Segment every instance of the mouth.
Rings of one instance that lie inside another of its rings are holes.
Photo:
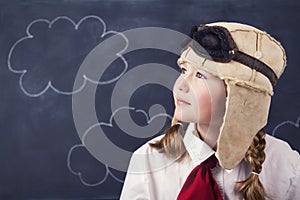
[[[176,101],[178,105],[192,105],[190,103],[180,98],[176,98]]]

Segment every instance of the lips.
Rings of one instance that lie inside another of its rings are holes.
[[[181,98],[176,98],[176,101],[178,105],[192,105],[190,103],[186,101]]]

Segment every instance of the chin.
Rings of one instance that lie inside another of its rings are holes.
[[[190,123],[195,123],[199,122],[197,118],[192,116],[191,115],[190,113],[186,113],[178,112],[175,111],[174,116],[178,121]]]

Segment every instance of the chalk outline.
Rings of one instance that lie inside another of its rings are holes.
[[[113,127],[112,122],[113,119],[117,112],[118,112],[125,109],[131,110],[135,110],[136,113],[140,113],[144,114],[148,124],[153,120],[156,118],[163,116],[168,118],[172,121],[172,116],[168,114],[164,113],[159,113],[150,118],[145,111],[141,109],[137,109],[137,111],[134,107],[124,106],[115,110],[112,114],[109,120],[109,123],[104,122],[100,122],[90,126],[84,133],[81,139],[82,143],[83,144],[77,144],[71,147],[68,153],[67,160],[67,166],[70,172],[75,175],[79,177],[80,181],[86,186],[90,186],[91,187],[100,185],[106,181],[109,175],[111,175],[117,182],[124,183],[124,181],[120,179],[113,174],[108,167],[109,166],[105,164],[106,172],[103,179],[100,181],[96,183],[89,183],[82,179],[82,172],[75,172],[72,168],[70,159],[73,151],[75,148],[82,147],[86,148],[85,144],[84,143],[85,138],[90,131],[94,128],[98,126],[102,126]]]
[[[94,84],[103,85],[112,83],[119,79],[128,69],[128,64],[126,60],[121,54],[127,49],[129,43],[125,35],[119,32],[115,31],[106,31],[106,23],[99,17],[95,15],[88,15],[79,20],[77,24],[70,18],[66,16],[59,16],[54,19],[50,21],[46,19],[37,19],[30,22],[26,29],[27,36],[22,37],[14,43],[9,52],[7,61],[8,67],[10,71],[16,74],[21,74],[19,80],[19,84],[21,89],[25,95],[32,97],[37,97],[44,94],[49,88],[55,92],[59,94],[66,95],[72,95],[78,93],[83,90],[85,86],[87,81]],[[41,91],[35,94],[27,92],[23,85],[23,78],[27,71],[26,69],[22,70],[15,70],[11,65],[11,57],[16,46],[20,43],[25,40],[35,38],[30,32],[30,27],[36,23],[40,22],[49,23],[48,28],[51,28],[53,24],[57,21],[62,19],[71,22],[74,26],[76,31],[83,22],[88,19],[96,19],[100,21],[103,26],[103,32],[100,38],[102,38],[109,34],[114,34],[119,35],[124,38],[126,44],[124,48],[119,52],[115,54],[124,62],[124,70],[116,77],[110,80],[106,81],[97,81],[87,77],[84,73],[83,78],[84,80],[82,85],[77,89],[71,92],[62,91],[58,89],[53,86],[51,81],[49,81],[46,87]]]
[[[97,186],[103,184],[107,179],[110,174],[116,181],[123,183],[123,181],[115,176],[109,169],[108,166],[109,165],[105,165],[106,172],[103,179],[100,181],[96,183],[89,183],[85,181],[82,177],[82,172],[76,172],[72,169],[71,164],[70,158],[71,158],[72,153],[75,148],[82,147],[86,148],[85,147],[83,144],[78,144],[71,147],[68,153],[67,162],[67,166],[70,172],[75,175],[78,176],[83,185],[92,187],[93,186]]]
[[[299,128],[300,122],[300,114],[298,118],[296,121],[297,122],[289,121],[291,120],[284,121],[279,124],[274,128],[272,132],[272,136],[276,136],[276,131],[281,127],[288,124],[292,125],[298,128]]]

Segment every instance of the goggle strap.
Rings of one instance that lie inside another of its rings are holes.
[[[278,78],[274,71],[267,65],[263,62],[245,53],[240,51],[236,51],[234,57],[231,59],[245,65],[261,73],[267,77],[270,81],[273,87],[276,85]]]

